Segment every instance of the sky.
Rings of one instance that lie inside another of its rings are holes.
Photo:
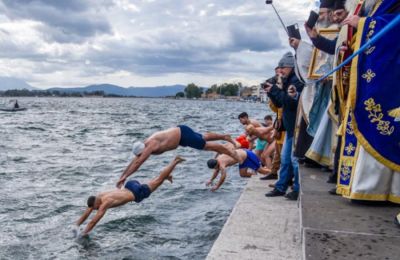
[[[273,75],[273,70],[282,55],[290,49],[285,32],[271,6],[267,6],[263,0],[91,0],[0,0],[0,76],[19,78],[38,88],[83,86],[92,84],[109,83],[125,87],[134,86],[155,86],[193,83],[205,87],[226,82],[241,82],[247,85],[257,84]],[[308,15],[310,0],[275,0],[274,5],[287,25],[298,23],[301,28]]]

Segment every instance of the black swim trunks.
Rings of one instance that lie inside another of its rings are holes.
[[[185,125],[179,125],[178,127],[180,128],[181,132],[181,138],[179,144],[181,146],[188,146],[195,149],[202,150],[204,149],[206,142],[201,134],[195,132],[189,127]]]
[[[151,193],[151,191],[148,185],[144,184],[143,185],[138,182],[139,181],[134,180],[130,180],[125,184],[125,188],[131,191],[135,197],[135,202],[139,203],[140,202],[144,199],[149,197]]]

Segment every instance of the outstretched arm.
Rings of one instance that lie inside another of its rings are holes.
[[[118,182],[117,183],[117,187],[120,188],[124,183],[127,178],[132,174],[137,171],[142,164],[149,158],[152,152],[152,150],[150,147],[146,147],[142,153],[139,157],[135,157],[128,166],[122,174]]]
[[[87,235],[95,226],[105,214],[107,210],[107,208],[105,207],[100,207],[96,214],[93,218],[87,225],[83,233],[83,235]]]
[[[221,174],[220,178],[217,184],[213,187],[212,187],[211,191],[213,191],[213,192],[220,188],[220,187],[224,182],[226,178],[226,169],[223,167],[220,168]]]
[[[211,178],[207,183],[206,185],[208,186],[212,184],[213,180],[218,176],[219,171],[218,167],[217,169],[215,169]]]
[[[83,214],[76,223],[77,226],[80,226],[89,216],[93,210],[92,208],[87,208]]]

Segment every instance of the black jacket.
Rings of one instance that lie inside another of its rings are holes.
[[[331,40],[324,37],[320,35],[318,35],[317,38],[311,38],[313,45],[318,49],[331,55],[334,55],[335,53],[336,43],[338,38],[336,37],[335,39]]]
[[[286,130],[286,134],[288,137],[292,137],[294,133],[295,124],[297,111],[298,100],[301,92],[304,86],[304,85],[296,76],[294,70],[293,70],[287,79],[283,83],[283,87],[281,90],[277,85],[273,85],[271,89],[268,93],[268,96],[276,107],[283,108],[283,125]],[[288,94],[288,89],[290,85],[294,85],[299,95],[295,98],[290,97]]]

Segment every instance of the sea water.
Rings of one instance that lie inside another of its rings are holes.
[[[0,111],[0,259],[204,259],[216,239],[240,194],[247,180],[239,178],[236,166],[231,168],[225,184],[216,192],[212,192],[205,185],[212,172],[205,163],[214,153],[185,148],[150,157],[132,177],[142,182],[154,177],[178,154],[188,160],[177,167],[173,173],[174,183],[165,183],[147,199],[138,204],[131,203],[115,209],[110,209],[87,238],[74,239],[72,226],[84,211],[87,197],[102,191],[113,189],[120,175],[132,158],[131,148],[134,141],[142,140],[157,131],[184,124],[201,133],[208,131],[237,135],[244,132],[237,118],[238,113],[246,111],[250,116],[261,120],[268,112],[267,106],[263,104],[236,102],[122,98],[19,98],[19,104],[29,110],[13,113]],[[0,103],[6,103],[9,99],[1,98]]]

